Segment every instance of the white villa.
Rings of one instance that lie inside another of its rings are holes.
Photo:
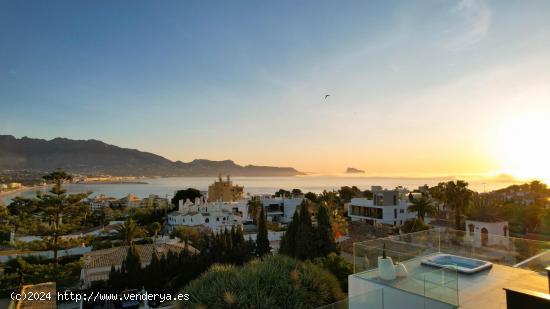
[[[187,226],[204,226],[209,228],[215,233],[221,232],[225,229],[229,229],[234,226],[242,226],[243,216],[239,216],[239,212],[246,213],[246,211],[238,211],[243,207],[237,205],[240,203],[227,203],[219,202],[207,203],[205,198],[197,198],[194,203],[188,200],[184,201],[180,199],[179,203],[178,210],[168,214],[168,225],[172,228],[182,225]]]
[[[483,217],[478,217],[467,219],[465,223],[467,232],[478,248],[483,245],[489,245],[489,246],[508,243],[509,233],[509,226],[508,222],[491,216],[485,216]]]
[[[265,211],[268,221],[274,222],[278,222],[287,223],[291,221],[294,214],[297,208],[302,202],[304,198],[302,197],[268,197],[267,196],[260,198]]]
[[[391,226],[401,225],[407,220],[416,218],[416,212],[409,212],[407,207],[411,204],[405,190],[384,190],[377,186],[373,186],[372,189],[373,195],[373,199],[363,198],[353,198],[349,204],[348,209],[348,214],[352,221],[364,221],[373,225],[378,224],[393,225]]]

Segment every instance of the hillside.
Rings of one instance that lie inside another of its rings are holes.
[[[74,140],[63,138],[57,138],[50,140],[36,139],[25,137],[19,139],[9,135],[0,135],[0,170],[16,170],[49,171],[57,168],[61,168],[70,172],[84,174],[109,174],[115,176],[216,176],[220,173],[235,176],[290,176],[301,175],[304,174],[290,167],[252,166],[254,165],[241,166],[230,160],[218,161],[199,159],[187,163],[179,161],[174,162],[156,154],[110,145],[97,140]]]

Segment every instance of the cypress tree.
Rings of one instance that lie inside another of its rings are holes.
[[[147,280],[144,284],[147,291],[151,293],[160,293],[162,289],[162,285],[161,280],[158,279],[162,276],[160,272],[160,262],[157,251],[155,250],[152,256],[151,263],[146,267],[145,274],[147,276]]]
[[[288,226],[287,230],[281,239],[279,253],[294,257],[295,255],[296,242],[298,226],[300,223],[300,211],[295,211],[292,219]]]
[[[140,258],[134,245],[130,245],[128,249],[126,260],[123,263],[121,268],[125,270],[122,273],[123,277],[125,274],[125,284],[130,288],[141,288],[141,265]]]
[[[320,203],[317,218],[318,226],[317,224],[318,246],[318,256],[326,256],[333,252],[337,252],[337,248],[329,215],[327,207],[325,203]]]
[[[300,222],[297,234],[295,253],[295,257],[302,260],[313,258],[318,256],[317,248],[317,235],[313,226],[308,208],[308,203],[304,200],[300,207]]]
[[[268,233],[265,215],[264,211],[264,207],[262,206],[260,211],[260,215],[258,223],[258,232],[256,240],[256,255],[260,257],[271,253],[271,249],[270,244],[268,237]]]
[[[317,238],[318,236],[313,227],[309,211],[308,210],[308,203],[305,199],[300,205],[298,209],[293,216],[293,218],[285,234],[281,240],[281,246],[279,252],[302,260],[313,258],[318,256],[317,247],[318,242]]]

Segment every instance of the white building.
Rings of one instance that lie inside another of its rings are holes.
[[[240,216],[236,215],[231,207],[219,202],[207,203],[205,197],[202,198],[197,198],[194,203],[188,200],[184,201],[180,199],[179,203],[178,210],[168,214],[168,223],[171,228],[182,225],[194,227],[197,226],[204,226],[210,228],[215,234],[229,228],[234,227],[241,226],[243,218]]]
[[[113,197],[109,197],[102,194],[98,195],[93,198],[89,199],[89,203],[92,210],[96,210],[104,208],[110,207],[111,202],[113,202],[117,200],[117,199]]]
[[[262,197],[261,200],[268,221],[274,222],[278,222],[287,223],[291,221],[294,214],[299,205],[301,204],[304,198],[302,197],[292,197],[288,198],[284,197]]]
[[[476,246],[483,246],[504,245],[509,243],[508,239],[509,237],[509,226],[508,222],[491,216],[485,216],[467,219],[465,223],[467,234],[473,241]]]
[[[371,224],[400,225],[402,224],[407,220],[416,218],[416,212],[409,212],[407,207],[411,204],[406,193],[401,190],[382,190],[377,186],[372,186],[373,199],[363,198],[352,198],[348,207],[348,214],[352,221],[364,221]]]

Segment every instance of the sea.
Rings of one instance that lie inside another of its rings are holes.
[[[306,192],[320,193],[324,190],[337,190],[343,186],[356,186],[362,190],[370,189],[371,186],[375,185],[390,189],[401,186],[411,190],[426,184],[432,186],[444,181],[455,180],[457,177],[426,177],[422,178],[396,177],[341,176],[309,176],[279,177],[232,177],[233,184],[243,186],[246,194],[254,195],[259,194],[272,194],[280,189],[291,190],[296,188]],[[70,184],[65,187],[69,193],[91,192],[91,197],[101,194],[117,198],[123,197],[129,194],[133,194],[141,198],[154,194],[163,197],[172,197],[177,190],[192,188],[200,190],[207,190],[209,185],[215,181],[217,177],[171,177],[167,178],[147,178],[139,179],[140,183],[100,184]],[[471,189],[480,192],[489,191],[506,187],[520,182],[496,180],[479,178],[467,180]],[[41,187],[2,196],[3,201],[6,205],[10,203],[12,198],[16,196],[31,197],[35,195],[37,191],[47,191],[48,187]]]

